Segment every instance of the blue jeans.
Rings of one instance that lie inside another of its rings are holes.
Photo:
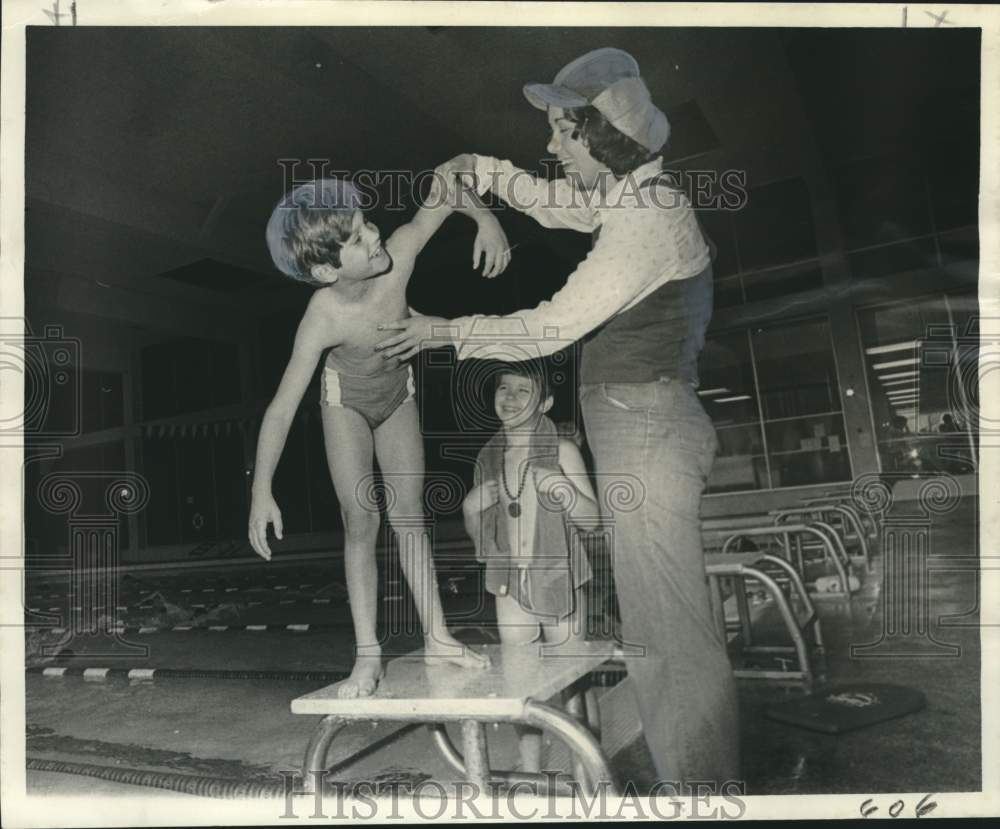
[[[737,694],[726,647],[710,610],[700,527],[699,505],[718,445],[714,429],[693,388],[681,380],[664,379],[658,382],[585,384],[579,394],[585,429],[594,458],[602,511],[613,532],[615,577],[625,645],[642,647],[642,652],[626,656],[628,672],[635,688],[644,733],[660,779],[687,785],[695,781],[741,780]]]

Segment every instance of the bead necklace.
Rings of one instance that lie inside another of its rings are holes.
[[[530,465],[530,461],[526,461],[522,471],[518,488],[516,494],[511,493],[507,480],[506,471],[506,460],[504,456],[501,460],[502,481],[504,489],[510,501],[508,505],[508,512],[511,517],[516,518],[520,516],[522,511],[518,501],[524,490],[527,475]]]

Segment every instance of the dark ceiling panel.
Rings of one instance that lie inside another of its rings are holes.
[[[269,278],[262,274],[207,258],[158,274],[159,277],[195,286],[229,293],[246,290],[263,282]]]
[[[782,39],[802,101],[820,148],[832,162],[839,163],[933,142],[971,127],[978,141],[978,96],[980,65],[980,34],[978,29],[869,29],[847,30],[825,29],[794,29],[782,31]]]
[[[223,294],[251,281],[233,266],[269,268],[262,232],[272,206],[288,186],[278,159],[319,158],[342,170],[420,170],[465,150],[494,154],[539,171],[548,139],[546,120],[522,96],[524,82],[550,80],[564,63],[597,46],[616,46],[634,53],[655,99],[671,116],[674,134],[666,161],[696,159],[698,168],[743,170],[752,189],[774,181],[801,180],[809,190],[849,162],[916,145],[929,157],[975,157],[978,138],[979,35],[977,30],[890,30],[471,27],[208,28],[34,27],[28,29],[26,171],[35,220],[28,238],[27,260],[58,272],[114,273],[116,278],[201,286]],[[967,163],[958,182],[930,175],[936,211],[955,228],[967,221],[977,170]],[[408,209],[389,218],[383,230],[411,215]],[[272,290],[265,277],[249,295]],[[765,222],[762,233],[791,235]],[[49,222],[42,211],[63,211]]]
[[[671,138],[664,154],[664,159],[666,163],[700,157],[720,147],[719,139],[696,101],[688,101],[667,110],[667,114],[671,127]]]

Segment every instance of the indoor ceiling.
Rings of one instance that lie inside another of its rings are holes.
[[[26,274],[45,301],[60,302],[65,279],[98,281],[111,298],[85,310],[130,322],[131,306],[164,302],[208,308],[238,303],[250,313],[269,308],[285,290],[270,265],[262,229],[285,184],[278,158],[324,159],[341,170],[425,169],[463,150],[502,155],[536,170],[547,140],[545,116],[531,109],[520,92],[525,80],[549,80],[566,61],[595,46],[616,45],[635,54],[656,100],[681,124],[699,122],[699,141],[677,139],[685,166],[746,169],[750,186],[795,176],[820,184],[845,160],[882,154],[978,118],[978,33],[974,31],[867,30],[487,28],[45,28],[29,28],[27,72],[27,221]],[[227,265],[226,289],[198,284],[198,273],[210,273],[212,261]],[[150,315],[168,329],[191,323],[168,314]],[[239,273],[247,272],[246,290],[239,290]],[[184,278],[162,277],[179,269]]]

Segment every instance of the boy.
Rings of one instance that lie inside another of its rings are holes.
[[[502,428],[482,449],[476,461],[475,484],[462,505],[467,530],[475,542],[478,560],[486,562],[486,590],[495,595],[498,628],[502,645],[525,645],[541,640],[554,650],[585,638],[586,606],[584,585],[592,576],[584,548],[573,531],[592,529],[600,514],[579,448],[572,440],[560,437],[554,424],[545,414],[554,403],[541,365],[533,363],[507,364],[496,376],[494,407]],[[522,771],[540,771],[541,740],[538,730],[520,728]]]
[[[423,527],[423,449],[410,366],[399,361],[385,362],[374,350],[380,323],[408,313],[405,291],[417,255],[450,213],[454,200],[441,198],[441,176],[435,176],[431,195],[410,223],[399,228],[383,246],[378,229],[362,214],[360,194],[349,182],[325,178],[297,187],[277,205],[267,225],[267,241],[274,263],[284,274],[316,288],[298,328],[290,361],[263,419],[258,443],[249,522],[249,537],[255,552],[270,561],[266,527],[273,523],[276,538],[283,538],[281,514],[271,492],[271,481],[295,413],[320,357],[329,348],[322,375],[321,414],[329,469],[341,509],[345,538],[345,573],[356,642],[356,654],[352,672],[339,688],[340,697],[371,696],[383,674],[381,647],[376,635],[377,577],[375,550],[380,517],[362,493],[372,474],[374,453],[389,491],[387,516],[396,529],[397,520],[421,527],[398,537],[402,568],[412,592],[425,637],[425,660],[442,659],[463,667],[485,667],[486,659],[459,644],[447,631],[435,579],[428,532]],[[484,275],[492,278],[509,262],[506,239],[495,217],[481,206],[464,210],[479,224],[473,255],[485,254]]]

